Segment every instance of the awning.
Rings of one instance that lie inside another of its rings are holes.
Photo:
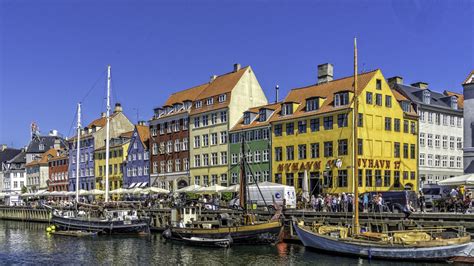
[[[136,183],[131,183],[133,184],[129,185],[128,189],[133,188],[138,184]]]
[[[438,185],[454,186],[467,185],[473,185],[474,183],[474,174],[465,174],[467,175],[454,176],[456,177],[449,178],[445,180],[441,181],[438,182]]]
[[[141,188],[147,187],[148,183],[149,182],[144,182],[139,185],[141,186],[137,186]]]

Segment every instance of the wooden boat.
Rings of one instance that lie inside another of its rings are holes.
[[[270,244],[280,241],[280,235],[283,230],[283,224],[278,214],[273,216],[273,220],[267,221],[258,221],[255,215],[251,214],[247,208],[247,188],[246,167],[249,168],[244,155],[240,163],[240,181],[239,202],[242,212],[237,218],[233,218],[224,213],[219,214],[218,219],[214,221],[200,221],[201,211],[200,206],[186,206],[172,209],[172,226],[162,234],[167,239],[185,241],[194,237],[196,238],[213,239],[212,240],[230,238],[236,244]],[[242,154],[245,154],[245,148],[243,138],[242,141]]]
[[[183,237],[182,240],[186,243],[191,245],[204,246],[210,247],[214,247],[229,248],[232,243],[232,239],[230,238],[217,239],[211,238],[205,238],[193,237],[189,238]]]
[[[450,258],[467,254],[466,251],[472,251],[470,235],[466,233],[464,228],[461,228],[450,235],[444,232],[442,228],[438,228],[392,232],[392,235],[379,233],[361,234],[359,223],[359,208],[354,208],[353,219],[353,223],[350,229],[343,227],[324,228],[321,226],[308,227],[298,223],[294,218],[293,223],[294,229],[305,247],[313,248],[326,252],[336,253],[349,256],[383,259],[402,260],[422,260],[426,261],[441,260],[445,260]],[[353,143],[356,143],[357,137],[357,116],[358,112],[357,87],[357,55],[356,40],[354,40],[354,85],[353,98],[354,110],[352,111],[353,117]],[[352,178],[354,193],[354,202],[353,206],[358,206],[359,199],[356,172],[358,174],[357,155],[355,147],[352,148],[353,155]]]
[[[98,232],[87,231],[75,230],[69,231],[54,231],[50,232],[51,234],[56,235],[62,236],[81,237],[88,237],[97,236],[98,234]]]

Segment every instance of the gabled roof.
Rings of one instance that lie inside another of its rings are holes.
[[[464,95],[459,93],[454,92],[446,90],[443,93],[444,95],[449,96],[457,96],[458,98],[458,104],[459,108],[463,108],[464,106]]]
[[[250,124],[247,125],[243,124],[244,120],[243,115],[236,124],[231,130],[232,131],[249,129],[251,128],[269,125],[272,116],[276,114],[280,111],[281,105],[280,101],[279,103],[274,103],[250,108],[247,110],[248,112],[257,113],[256,117],[255,118]],[[261,109],[266,109],[273,110],[273,113],[268,117],[267,117],[266,121],[262,122],[259,121],[259,110]]]
[[[21,152],[14,157],[7,162],[10,163],[17,164],[26,163],[26,151],[22,150]]]
[[[290,115],[280,116],[282,115],[273,115],[271,120],[275,121],[307,116],[307,115],[311,115],[325,113],[340,109],[339,107],[334,107],[333,101],[334,93],[353,90],[353,85],[354,77],[350,76],[331,81],[326,83],[318,84],[300,88],[292,89],[284,100],[283,102],[295,102],[300,104],[296,110]],[[358,95],[362,92],[369,82],[379,70],[376,70],[364,73],[358,75]],[[325,100],[318,110],[310,112],[304,112],[306,99],[312,98],[314,97],[326,98]]]
[[[127,138],[132,138],[134,132],[133,130],[131,131],[125,132],[121,134],[120,133],[120,137]]]
[[[474,75],[474,70],[470,72],[470,73],[464,81],[463,84],[468,84],[468,82],[470,83],[474,83],[474,77],[473,79]]]
[[[136,130],[140,139],[142,143],[143,147],[148,148],[149,146],[149,139],[150,135],[149,128],[148,126],[136,125]]]
[[[6,162],[12,159],[17,155],[21,153],[22,150],[18,149],[11,148],[7,148],[1,151],[0,152],[0,166],[1,164],[1,163]]]
[[[245,72],[249,70],[250,66],[246,66],[235,72],[230,72],[216,77],[216,79],[209,83],[207,87],[200,93],[196,100],[204,100],[210,97],[217,96],[226,93],[231,92]]]
[[[396,90],[395,89],[391,89],[392,92],[394,96],[397,101],[409,101],[409,99],[402,94]]]
[[[66,143],[64,139],[58,136],[34,136],[32,140],[30,142],[26,150],[26,153],[43,153],[49,149],[54,147],[55,140],[59,140],[60,142],[60,147],[63,148],[67,147]],[[44,149],[40,151],[40,144],[44,144]]]
[[[31,167],[37,165],[47,165],[48,163],[49,158],[53,157],[58,156],[59,151],[53,148],[49,149],[49,150],[42,154],[41,158],[33,161],[25,165],[27,167]]]
[[[192,101],[194,101],[202,92],[202,91],[210,84],[206,83],[194,87],[176,92],[170,95],[164,105],[165,106],[171,106],[176,103],[182,103],[187,100]]]
[[[85,127],[90,128],[94,127],[93,126],[97,127],[101,127],[101,128],[106,126],[106,117],[101,117],[94,120]],[[110,118],[112,118],[121,112],[113,112],[110,116]]]
[[[431,99],[429,106],[432,106],[455,111],[462,111],[460,110],[455,110],[451,108],[450,104],[446,101],[446,97],[450,97],[444,94],[428,89],[423,89],[407,85],[401,84],[394,84],[393,89],[398,90],[411,101],[417,104],[424,105],[423,98],[423,91],[429,91]],[[458,105],[459,109],[463,109],[460,105],[458,100]]]

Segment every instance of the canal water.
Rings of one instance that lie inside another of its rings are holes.
[[[305,249],[302,245],[282,243],[274,246],[234,246],[228,249],[218,249],[199,247],[192,247],[177,243],[166,242],[158,233],[150,236],[99,236],[91,238],[79,238],[48,235],[45,231],[47,224],[18,222],[14,221],[0,221],[0,265],[19,264],[29,264],[42,265],[46,264],[119,265],[253,265],[389,265],[410,265],[411,263],[372,261],[337,256],[318,253],[314,251]],[[436,265],[419,263],[415,265]]]

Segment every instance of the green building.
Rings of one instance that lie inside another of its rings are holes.
[[[269,121],[272,115],[279,112],[280,106],[279,102],[272,104],[251,108],[246,111],[236,125],[229,131],[230,141],[229,147],[230,159],[230,167],[229,172],[231,185],[239,183],[240,174],[240,162],[242,154],[241,149],[241,139],[245,138],[245,154],[251,170],[247,172],[247,179],[249,183],[253,183],[252,173],[258,182],[271,181],[271,127]]]

